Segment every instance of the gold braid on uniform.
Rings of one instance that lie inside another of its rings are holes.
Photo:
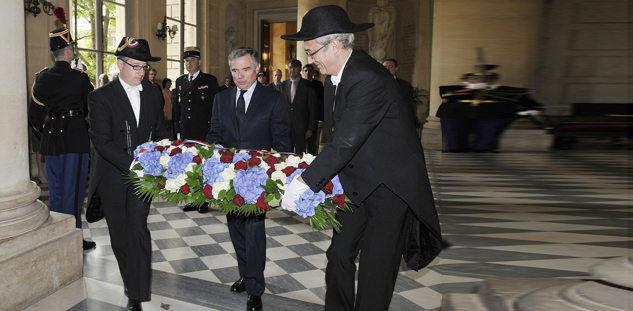
[[[519,101],[520,97],[528,95],[530,91],[522,89],[524,90],[515,90],[517,91],[509,90],[500,91],[498,90],[485,90],[478,93],[475,96],[476,99],[492,98],[502,100],[508,101],[515,102]]]
[[[34,87],[37,81],[37,76],[41,73],[49,69],[48,67],[44,67],[43,69],[36,73],[36,77],[31,88],[31,92],[32,98],[36,103],[42,106],[44,106],[44,104],[36,99],[33,92]]]

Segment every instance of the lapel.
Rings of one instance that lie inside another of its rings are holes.
[[[150,140],[149,134],[152,130],[149,128],[148,120],[151,113],[150,109],[151,109],[150,97],[151,92],[150,87],[154,87],[154,85],[144,85],[143,89],[140,93],[140,111],[138,131],[138,136],[139,142],[143,143]]]
[[[327,141],[332,143],[332,129],[334,124],[333,111],[333,103],[335,99],[335,89],[332,83],[329,75],[325,78],[324,93],[324,129]]]
[[[130,134],[135,136],[137,132],[137,124],[135,115],[128,97],[126,92],[121,83],[118,77],[113,80],[114,83],[113,86],[114,90],[113,95],[114,99],[113,103],[120,103],[115,107],[113,107],[114,111],[119,110],[123,112],[124,116],[124,123],[126,121],[130,128]]]
[[[235,87],[236,88],[230,88],[230,93],[228,105],[229,105],[228,112],[229,110],[229,118],[232,127],[239,137],[240,130],[237,126],[237,113],[236,104],[237,100],[236,93],[239,92],[239,88]]]
[[[255,88],[247,109],[242,126],[243,129],[244,123],[245,124],[249,124],[251,119],[253,118],[253,116],[258,114],[259,106],[260,108],[259,101],[255,99],[261,99],[261,89],[259,88],[263,87],[258,83]],[[241,131],[242,129],[240,129],[240,133]]]

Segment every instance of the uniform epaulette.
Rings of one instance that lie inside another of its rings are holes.
[[[43,69],[36,73],[36,75],[38,75],[43,72],[49,69],[49,67],[44,67]]]
[[[72,69],[76,70],[82,73],[87,74],[85,71],[85,70],[77,68],[78,67],[72,67]]]

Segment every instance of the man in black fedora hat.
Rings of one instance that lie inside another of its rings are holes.
[[[342,7],[331,5],[313,8],[304,15],[301,30],[295,34],[281,36],[285,40],[305,41],[304,48],[308,56],[308,62],[317,66],[320,72],[328,75],[325,81],[325,130],[329,143],[307,169],[288,186],[282,201],[284,208],[292,209],[295,201],[305,190],[320,191],[337,173],[348,198],[352,201],[353,212],[336,214],[341,225],[341,231],[334,233],[327,254],[325,310],[388,310],[396,281],[409,220],[412,214],[429,229],[439,253],[440,228],[425,164],[423,150],[416,135],[410,108],[397,83],[389,71],[362,50],[353,50],[354,33],[373,27],[371,23],[353,24]],[[358,290],[355,295],[355,261],[360,251]]]
[[[55,7],[54,14],[65,27],[53,31],[49,35],[49,46],[55,60],[54,65],[50,68],[45,68],[37,74],[32,90],[32,97],[29,107],[29,117],[32,127],[41,135],[40,144],[40,154],[45,156],[46,169],[49,182],[49,207],[51,211],[63,213],[76,216],[76,228],[82,228],[81,213],[84,199],[87,180],[90,146],[88,131],[85,119],[87,112],[87,96],[94,88],[87,74],[71,67],[71,63],[76,56],[74,50],[75,44],[69,30],[65,26],[66,22],[64,7]],[[95,242],[83,240],[83,250],[91,249],[96,246]]]
[[[126,182],[125,177],[129,172],[134,159],[133,152],[137,146],[148,141],[157,141],[169,137],[169,131],[164,118],[162,103],[162,93],[148,82],[143,80],[145,73],[149,68],[148,62],[156,62],[162,58],[151,56],[147,40],[123,37],[115,53],[120,74],[111,82],[90,93],[88,97],[90,128],[90,136],[95,147],[92,162],[88,204],[102,204],[110,236],[112,249],[117,260],[128,300],[127,310],[142,310],[141,301],[150,301],[151,273],[151,236],[146,224],[151,202],[140,198],[135,193],[135,189]]]

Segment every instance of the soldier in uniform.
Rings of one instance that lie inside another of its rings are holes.
[[[90,144],[86,120],[87,112],[87,96],[94,88],[87,74],[79,70],[71,68],[71,63],[75,57],[74,42],[69,31],[66,27],[65,13],[62,7],[56,7],[54,13],[64,27],[49,33],[49,47],[55,59],[54,65],[50,68],[45,68],[37,74],[32,90],[32,97],[29,107],[29,120],[33,128],[41,133],[40,153],[45,155],[46,170],[49,181],[49,207],[51,211],[74,215],[76,219],[76,227],[81,228],[81,211],[85,195],[89,160]],[[83,240],[83,250],[91,249],[97,246],[94,242]],[[48,119],[44,121],[44,111],[48,112]]]
[[[488,71],[497,67],[496,65],[480,65],[475,67],[478,71],[466,74],[462,77],[463,85],[440,86],[440,92],[443,102],[438,109],[436,116],[441,118],[441,125],[447,151],[452,152],[497,152],[501,135],[508,126],[524,112],[541,110],[542,106],[530,98],[528,89],[508,86],[502,86],[498,84],[499,74]],[[476,132],[476,138],[471,148],[469,142],[469,136],[470,132]]]
[[[204,141],[211,128],[211,120],[212,108],[215,95],[220,91],[218,82],[215,76],[201,72],[200,67],[202,61],[200,58],[200,50],[196,47],[186,47],[184,53],[185,68],[189,72],[176,79],[176,84],[172,94],[172,102],[174,109],[174,113],[173,117],[175,132],[179,140],[195,140]],[[185,206],[184,211],[191,211],[197,209],[200,213],[204,213],[208,211],[208,205],[206,203],[197,208],[191,205]]]

